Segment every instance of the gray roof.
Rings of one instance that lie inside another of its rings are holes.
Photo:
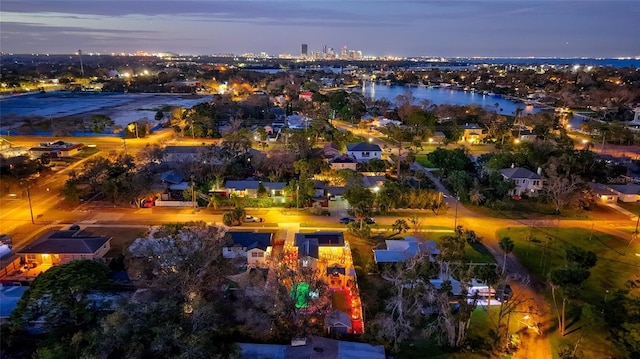
[[[350,151],[367,151],[371,152],[374,151],[381,152],[381,147],[376,144],[374,144],[366,142],[360,142],[358,143],[348,144],[347,146],[347,150]]]
[[[236,246],[240,246],[249,250],[256,248],[258,248],[265,251],[269,245],[270,247],[272,242],[273,233],[242,232],[227,232],[227,236],[229,237],[229,241],[224,245],[227,247]]]
[[[525,168],[519,167],[512,168],[508,168],[499,170],[500,173],[507,178],[512,179],[541,179],[540,175]]]
[[[334,310],[334,311],[325,316],[325,327],[346,327],[351,328],[352,326],[350,315],[346,313],[338,310]]]
[[[375,346],[369,344],[343,341],[320,337],[311,337],[306,339],[306,344],[300,346],[265,344],[257,344],[239,343],[242,353],[241,357],[248,359],[297,359],[301,358],[318,359],[359,359],[363,358],[372,359],[385,359],[386,357],[384,346],[381,345]]]
[[[640,194],[640,185],[608,185],[610,188],[622,194]]]
[[[173,170],[170,170],[165,172],[161,173],[161,180],[167,182],[175,184],[179,183],[184,179],[183,175]]]
[[[45,253],[52,254],[93,254],[112,239],[110,237],[78,236],[76,231],[56,231],[50,233],[35,243],[19,251],[18,254],[41,254]],[[74,232],[70,236],[69,232]]]
[[[472,130],[479,129],[484,129],[478,125],[474,123],[466,123],[466,124],[462,126],[462,129]]]

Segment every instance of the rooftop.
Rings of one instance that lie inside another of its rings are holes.
[[[529,170],[525,168],[519,167],[500,169],[500,173],[507,178],[512,179],[541,179],[541,176],[536,173]]]
[[[19,251],[18,254],[40,254],[44,253],[51,254],[91,254],[95,252],[111,240],[111,237],[93,236],[86,236],[82,235],[77,231],[55,231],[49,233],[33,244]]]
[[[241,232],[227,232],[226,236],[230,237],[225,246],[240,246],[248,250],[256,248],[266,250],[268,246],[271,246],[273,233],[242,232]]]
[[[347,146],[347,151],[370,151],[368,152],[374,151],[381,152],[381,147],[376,144],[374,144],[366,142],[361,142],[357,143],[349,144]]]

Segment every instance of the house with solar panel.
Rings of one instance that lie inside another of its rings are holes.
[[[272,252],[273,237],[273,233],[243,232],[230,232],[225,233],[226,241],[222,249],[223,257],[228,259],[239,258],[246,258],[246,263],[248,268],[261,267],[266,267],[268,259]]]

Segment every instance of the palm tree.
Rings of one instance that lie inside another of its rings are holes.
[[[506,273],[505,272],[506,266],[506,256],[513,251],[514,247],[514,242],[508,237],[503,237],[499,242],[499,246],[501,250],[502,250],[504,255],[503,260],[503,265],[502,274]]]

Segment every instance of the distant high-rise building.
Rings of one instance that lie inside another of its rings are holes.
[[[306,44],[302,44],[301,49],[301,54],[303,57],[307,57],[308,53],[308,45]]]
[[[325,55],[326,55],[328,50],[327,49],[327,45],[325,45],[324,44],[322,53]]]

